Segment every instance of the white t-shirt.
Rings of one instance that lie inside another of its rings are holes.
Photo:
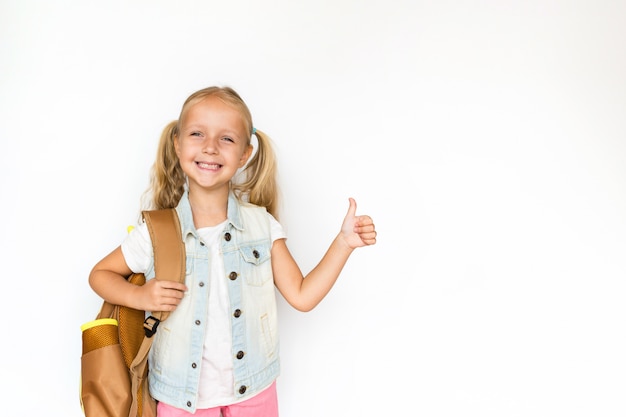
[[[224,270],[223,259],[220,253],[220,238],[227,220],[219,225],[201,228],[196,230],[209,249],[209,258],[211,262],[208,279],[209,287],[208,316],[200,378],[198,408],[208,408],[224,405],[236,403],[233,388],[232,339],[230,320],[230,309],[227,282],[223,279],[213,279],[217,277],[224,277]],[[138,273],[146,272],[151,262],[153,253],[149,233],[145,222],[136,227],[123,242],[121,247],[126,263],[133,272]],[[268,213],[270,220],[272,241],[286,237],[284,230],[275,218]]]

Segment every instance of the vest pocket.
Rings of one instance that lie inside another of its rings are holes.
[[[260,286],[272,279],[271,260],[270,252],[271,248],[268,240],[254,243],[239,247],[239,251],[243,260],[243,268],[241,272],[247,284],[255,286]]]

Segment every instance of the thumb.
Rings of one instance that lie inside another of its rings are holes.
[[[356,212],[356,202],[353,198],[349,198],[349,208],[347,214],[347,216],[352,217],[354,217]]]

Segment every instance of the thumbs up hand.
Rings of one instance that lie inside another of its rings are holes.
[[[353,198],[349,198],[349,208],[341,228],[341,233],[347,245],[352,249],[375,244],[377,235],[373,221],[370,216],[364,215],[356,216],[356,202]]]

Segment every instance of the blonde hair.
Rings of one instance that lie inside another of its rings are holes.
[[[253,128],[251,113],[245,103],[236,91],[229,87],[209,87],[195,92],[187,98],[182,107],[179,119],[171,122],[164,128],[159,141],[156,159],[151,169],[150,185],[144,196],[149,196],[149,209],[175,208],[184,192],[186,184],[186,177],[180,165],[175,149],[174,141],[180,129],[179,123],[189,107],[210,96],[215,96],[232,106],[240,112],[246,129],[249,133],[246,145],[250,145],[252,133],[257,137],[258,146],[252,158],[236,177],[241,179],[231,181],[231,186],[234,193],[239,200],[265,207],[274,217],[278,218],[279,189],[277,183],[277,175],[276,160],[272,145],[271,140],[266,134]]]

